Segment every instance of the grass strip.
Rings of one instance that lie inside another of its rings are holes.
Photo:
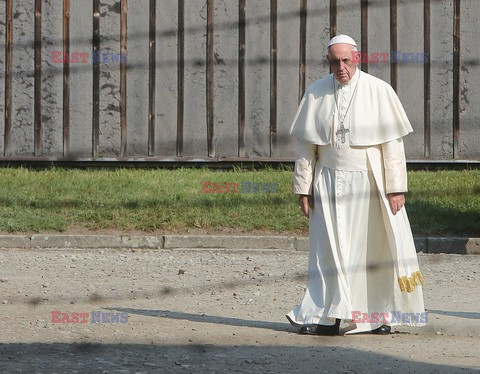
[[[40,171],[23,168],[1,168],[0,173],[0,232],[13,233],[61,232],[78,228],[93,230],[111,230],[155,232],[164,230],[182,232],[188,229],[222,229],[263,230],[281,234],[307,234],[309,222],[301,215],[297,205],[297,199],[292,193],[292,170],[248,170],[218,171],[207,169],[148,170],[134,169],[100,170],[86,170],[54,168]],[[407,209],[414,234],[419,235],[437,235],[480,236],[480,170],[465,171],[409,172],[409,192],[407,196]],[[214,183],[238,183],[237,193],[202,193],[202,180]],[[278,184],[278,193],[241,193],[242,182]]]

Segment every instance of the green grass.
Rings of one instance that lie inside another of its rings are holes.
[[[78,229],[136,231],[178,231],[210,229],[256,230],[280,233],[307,233],[308,221],[302,217],[296,203],[297,199],[292,193],[292,170],[273,170],[249,171],[238,169],[226,172],[222,172],[205,169],[148,170],[123,169],[115,170],[95,170],[53,169],[38,171],[5,168],[0,170],[0,232],[59,232]],[[407,197],[407,207],[413,230],[416,234],[443,235],[465,235],[480,236],[480,171],[444,171],[440,172],[409,172],[410,191]],[[211,194],[201,193],[201,181],[240,183],[246,181],[269,183],[278,183],[278,193],[237,193]]]
[[[409,215],[413,233],[429,235],[466,235],[480,237],[480,170],[465,171],[409,172],[409,187],[410,191],[407,197],[407,211]]]

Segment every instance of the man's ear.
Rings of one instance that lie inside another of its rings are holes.
[[[362,56],[361,52],[357,50],[358,51],[353,50],[352,53],[352,62],[356,65],[361,62],[361,56]]]

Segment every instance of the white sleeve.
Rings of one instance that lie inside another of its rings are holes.
[[[294,194],[301,195],[312,195],[312,187],[316,156],[316,145],[302,141],[299,141],[296,151],[296,156],[294,176]]]
[[[386,193],[399,193],[408,191],[407,182],[407,178],[406,161],[403,140],[404,139],[401,138],[382,144],[382,149],[385,174],[385,183]]]

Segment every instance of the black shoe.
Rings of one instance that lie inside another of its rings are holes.
[[[371,331],[372,334],[385,335],[386,335],[390,334],[391,330],[391,327],[386,325],[383,325],[378,328]]]
[[[331,336],[338,335],[339,331],[340,319],[336,319],[336,321],[335,325],[329,326],[316,324],[310,325],[305,325],[300,328],[299,332],[300,334],[313,335],[320,335]]]

